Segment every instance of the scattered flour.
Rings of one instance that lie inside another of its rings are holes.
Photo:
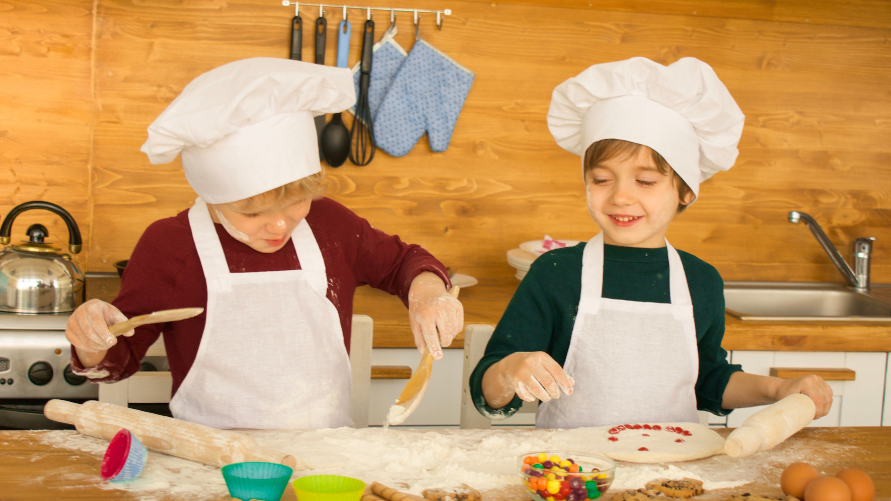
[[[728,481],[721,481],[717,482],[706,479],[695,473],[670,465],[666,469],[658,465],[636,465],[632,467],[618,466],[615,478],[611,488],[616,490],[635,489],[643,487],[649,482],[659,479],[666,479],[679,480],[685,478],[692,478],[703,482],[703,486],[706,491],[740,486],[750,482],[752,480]]]
[[[481,490],[522,485],[517,468],[517,457],[533,451],[555,450],[560,431],[520,429],[481,430],[382,428],[339,428],[308,431],[257,431],[245,432],[257,440],[261,447],[278,450],[303,458],[313,470],[295,472],[295,477],[313,474],[335,474],[351,476],[368,482],[377,481],[417,495],[426,489],[455,487],[466,484]],[[139,478],[127,484],[114,484],[102,481],[97,468],[94,484],[104,489],[120,489],[139,492],[140,498],[151,500],[175,494],[191,499],[217,499],[227,494],[220,469],[150,451],[145,471]],[[707,490],[741,486],[754,478],[739,470],[728,475],[725,460],[732,459],[721,455],[723,466],[718,469],[682,463],[682,467],[620,463],[612,490],[638,488],[657,478],[696,478],[702,480]],[[82,435],[74,431],[36,432],[36,439],[53,446],[80,451],[101,460],[107,446],[106,441]],[[46,472],[42,478],[57,477],[61,472]]]

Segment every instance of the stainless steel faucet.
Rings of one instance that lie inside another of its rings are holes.
[[[853,272],[813,217],[805,213],[792,210],[789,214],[789,222],[796,223],[803,221],[813,234],[838,270],[845,279],[848,285],[858,292],[869,291],[870,265],[870,257],[872,249],[872,243],[876,237],[857,238],[853,244],[854,268]]]

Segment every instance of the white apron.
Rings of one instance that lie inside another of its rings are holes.
[[[337,310],[326,297],[327,277],[323,258],[311,229],[304,219],[291,235],[302,269],[272,272],[230,273],[224,253],[206,204],[199,197],[189,212],[189,220],[207,284],[208,296],[206,324],[194,363],[169,405],[175,418],[223,429],[300,429],[351,426],[351,373]]]
[[[535,425],[541,428],[571,428],[654,422],[698,422],[695,389],[698,373],[698,352],[692,304],[682,263],[676,250],[666,241],[669,263],[671,304],[649,303],[602,298],[604,248],[602,232],[589,241],[584,250],[582,273],[582,292],[564,369],[576,382],[572,394],[540,404]]]

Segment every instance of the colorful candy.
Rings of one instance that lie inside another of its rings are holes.
[[[524,477],[524,481],[530,492],[545,501],[589,501],[599,498],[608,485],[607,475],[594,468],[589,472],[594,474],[580,475],[585,469],[570,458],[561,459],[558,455],[547,455],[543,453],[524,457],[522,470],[528,476]],[[634,429],[633,425],[626,425],[628,429]]]

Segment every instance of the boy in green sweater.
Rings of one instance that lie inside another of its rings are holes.
[[[735,408],[773,403],[793,393],[804,393],[814,401],[818,418],[828,413],[833,393],[817,375],[787,380],[744,373],[739,365],[730,365],[721,346],[724,330],[723,281],[715,268],[692,255],[672,248],[664,236],[674,216],[697,199],[700,183],[718,171],[727,171],[736,160],[744,115],[709,65],[688,57],[666,67],[642,57],[623,61],[596,65],[555,88],[548,116],[549,128],[560,146],[581,156],[589,213],[602,231],[586,244],[551,251],[536,260],[517,290],[469,381],[473,399],[480,413],[496,420],[514,414],[525,401],[541,400],[535,425],[546,429],[652,422],[698,422],[697,408],[723,416]]]

